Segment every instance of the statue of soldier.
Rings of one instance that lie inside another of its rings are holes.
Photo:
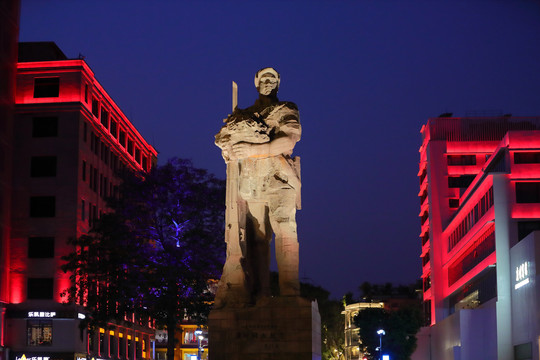
[[[280,102],[277,97],[280,80],[280,74],[272,68],[264,68],[257,72],[254,80],[259,96],[254,105],[246,109],[235,109],[216,136],[216,145],[222,149],[222,154],[227,164],[227,205],[226,226],[227,258],[216,296],[216,308],[232,303],[248,304],[270,295],[270,243],[274,234],[281,296],[299,296],[298,266],[299,262],[299,249],[295,219],[296,209],[300,209],[300,173],[299,158],[291,157],[295,144],[300,140],[301,130],[297,106],[290,102]]]

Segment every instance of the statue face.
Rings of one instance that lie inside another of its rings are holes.
[[[267,73],[262,76],[259,82],[259,93],[263,95],[268,95],[277,87],[278,81],[276,77],[272,74]]]

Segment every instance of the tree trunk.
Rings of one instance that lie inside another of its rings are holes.
[[[175,339],[175,332],[176,324],[175,317],[170,315],[168,320],[167,329],[168,338],[167,345],[167,355],[166,359],[169,360],[174,360]]]

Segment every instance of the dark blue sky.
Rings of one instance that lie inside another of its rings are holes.
[[[540,115],[540,1],[507,1],[252,1],[22,0],[20,41],[55,41],[69,58],[83,54],[100,82],[141,132],[160,153],[161,162],[174,156],[192,159],[197,167],[206,168],[220,177],[225,177],[225,166],[213,139],[231,108],[231,80],[239,83],[239,107],[251,106],[257,94],[252,82],[256,70],[273,65],[282,75],[280,99],[298,103],[304,135],[294,152],[302,158],[303,208],[298,214],[301,261],[301,276],[330,290],[336,299],[348,291],[355,292],[362,281],[412,283],[421,274],[419,229],[418,166],[419,130],[429,117],[452,111],[456,116],[512,113],[523,116]]]

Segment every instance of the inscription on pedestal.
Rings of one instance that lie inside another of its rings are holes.
[[[312,303],[299,297],[292,298],[274,298],[266,304],[248,308],[212,310],[209,320],[209,353],[213,360],[290,360],[307,360],[320,359],[320,319],[316,303]]]

